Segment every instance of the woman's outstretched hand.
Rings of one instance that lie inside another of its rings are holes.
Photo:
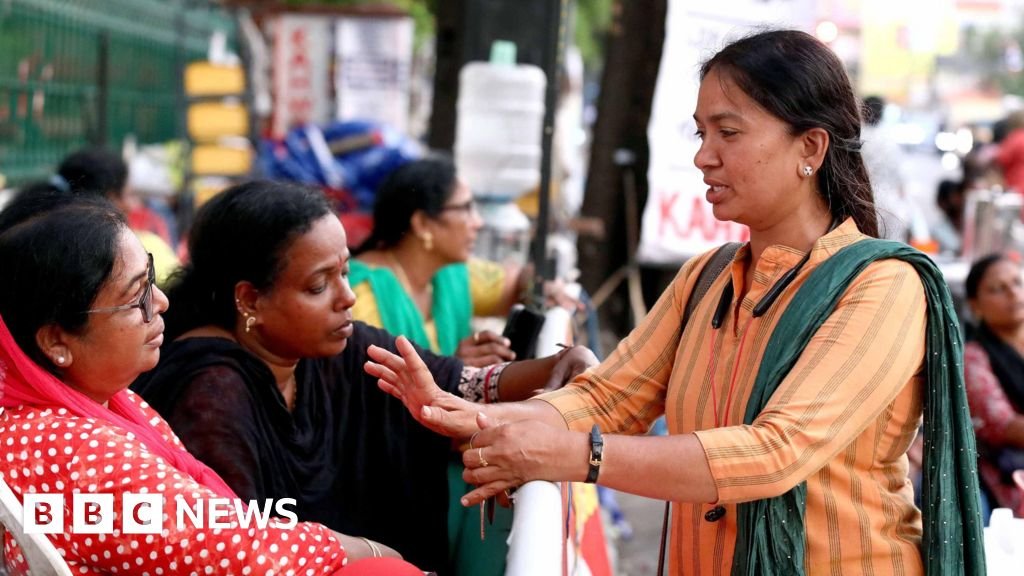
[[[479,429],[463,452],[464,480],[478,487],[461,498],[463,506],[473,506],[490,497],[502,495],[506,490],[518,487],[531,480],[582,480],[586,473],[589,442],[585,434],[554,427],[536,420],[523,420],[506,423],[494,421],[481,412],[476,418]]]
[[[477,431],[476,416],[481,407],[444,391],[438,387],[431,373],[409,341],[401,335],[395,341],[400,356],[372,344],[368,349],[368,354],[372,360],[367,362],[364,368],[367,373],[377,378],[380,389],[402,401],[415,419],[428,428],[440,434],[454,438],[467,438]]]

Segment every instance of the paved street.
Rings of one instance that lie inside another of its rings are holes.
[[[617,498],[627,519],[632,526],[634,534],[630,540],[616,539],[614,546],[618,554],[618,565],[617,576],[655,576],[664,508],[664,502],[626,494],[618,493]]]

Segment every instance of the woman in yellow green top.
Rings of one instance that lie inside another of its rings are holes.
[[[515,359],[507,340],[492,331],[472,332],[471,319],[474,315],[505,315],[517,298],[522,271],[470,257],[482,221],[474,205],[470,188],[457,178],[453,162],[440,156],[407,163],[391,174],[379,187],[374,210],[374,231],[350,262],[350,282],[357,298],[352,310],[354,319],[378,326],[441,354],[459,356],[467,365],[486,366]],[[456,575],[500,576],[504,571],[511,514],[500,508],[481,542],[478,516],[460,506],[459,499],[471,488],[461,479],[461,460],[456,460],[449,470],[449,552]]]
[[[350,281],[358,298],[352,313],[356,319],[403,335],[437,353],[457,356],[469,365],[484,366],[513,359],[514,355],[502,337],[490,331],[472,333],[471,316],[505,315],[516,300],[524,273],[492,262],[470,258],[482,221],[476,210],[470,189],[457,178],[454,165],[444,157],[432,157],[412,162],[399,168],[384,181],[378,191],[374,212],[374,230],[353,259]]]

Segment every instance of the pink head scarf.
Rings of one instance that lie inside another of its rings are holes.
[[[236,498],[235,494],[213,470],[200,462],[185,450],[168,442],[154,426],[150,424],[145,414],[129,399],[126,391],[121,391],[112,396],[107,408],[60,381],[29,358],[15,342],[2,317],[0,317],[0,407],[9,408],[24,406],[38,408],[65,409],[74,416],[96,419],[132,433],[154,453],[179,470],[186,473],[201,484],[223,497]]]

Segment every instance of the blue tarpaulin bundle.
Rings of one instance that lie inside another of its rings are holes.
[[[308,124],[291,129],[282,140],[263,140],[260,145],[259,160],[261,171],[268,178],[298,182],[347,193],[355,205],[347,208],[363,212],[371,212],[376,190],[381,181],[394,169],[422,155],[420,144],[405,135],[382,124],[365,121],[338,121],[322,126]]]

